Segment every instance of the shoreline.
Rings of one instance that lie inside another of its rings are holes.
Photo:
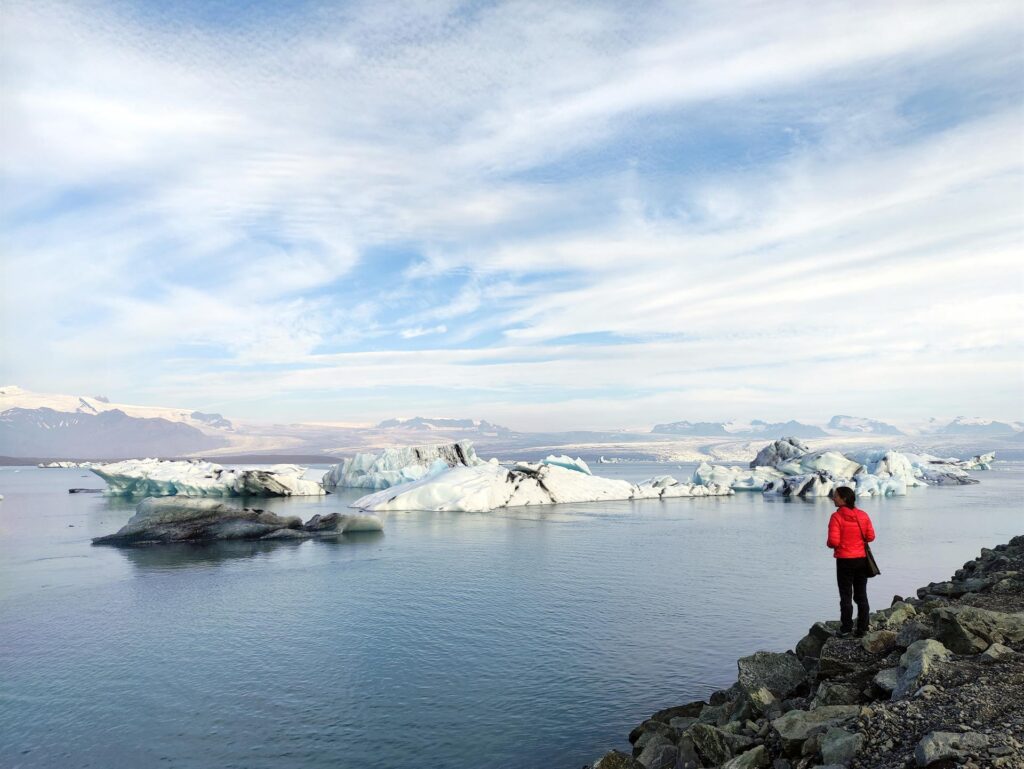
[[[872,613],[869,632],[862,638],[837,638],[838,621],[817,622],[787,653],[760,651],[737,661],[738,679],[730,688],[714,692],[707,701],[690,702],[659,710],[631,731],[632,756],[613,749],[595,762],[591,769],[811,769],[815,767],[862,769],[902,769],[906,767],[1024,769],[1024,535],[1019,535],[965,563],[949,580],[920,587],[915,597],[894,597],[891,607]]]

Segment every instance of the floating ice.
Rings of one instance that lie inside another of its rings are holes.
[[[588,465],[582,458],[578,457],[574,459],[566,455],[550,455],[541,461],[543,464],[560,466],[570,470],[581,472],[589,475],[593,475]]]
[[[845,455],[839,452],[827,450],[812,452],[807,445],[795,438],[784,438],[765,446],[750,465],[750,470],[702,463],[694,473],[693,482],[704,484],[724,484],[735,490],[760,490],[769,495],[812,497],[827,497],[836,486],[845,485],[855,487],[857,494],[863,496],[905,495],[910,487],[929,485],[951,485],[977,483],[965,470],[990,468],[995,453],[979,455],[969,460],[948,459],[881,449]]]
[[[433,476],[449,468],[459,466],[476,466],[484,463],[477,456],[471,441],[460,441],[455,443],[385,449],[379,453],[360,453],[331,467],[322,479],[325,487],[345,487],[383,489]]]
[[[312,496],[326,493],[318,482],[304,479],[305,468],[293,465],[276,465],[268,469],[230,469],[206,461],[167,461],[156,459],[141,459],[94,466],[89,469],[108,483],[108,493],[122,495],[213,497],[234,496]]]
[[[539,463],[517,463],[509,470],[492,461],[483,465],[454,467],[435,476],[364,496],[353,503],[353,507],[376,512],[392,510],[407,510],[485,512],[498,508],[532,505],[690,496],[726,495],[733,493],[730,488],[714,485],[698,487],[694,484],[680,483],[670,476],[663,476],[635,485],[627,481],[605,478],[555,464]]]
[[[129,545],[245,539],[274,540],[291,540],[330,536],[356,531],[382,531],[382,522],[374,516],[333,514],[313,516],[305,525],[296,516],[281,516],[265,510],[234,507],[220,500],[171,497],[145,498],[138,505],[132,518],[117,533],[93,539],[93,544]]]

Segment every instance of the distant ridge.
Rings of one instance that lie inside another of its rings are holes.
[[[775,439],[783,437],[813,438],[818,437],[827,437],[827,433],[819,427],[792,420],[785,422],[770,423],[763,420],[754,420],[747,424],[716,422],[696,422],[682,421],[655,425],[650,433],[663,434],[720,437],[724,436]]]
[[[831,429],[854,433],[885,435],[905,435],[902,431],[890,424],[872,419],[842,415],[837,415],[832,417],[827,426]]]

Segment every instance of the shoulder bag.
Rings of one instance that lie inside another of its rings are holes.
[[[866,561],[866,567],[867,577],[870,578],[877,576],[881,573],[870,548],[869,544],[864,535],[860,525],[859,516],[857,518],[857,524],[861,534],[864,546]]]

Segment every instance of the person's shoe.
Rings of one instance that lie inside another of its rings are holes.
[[[849,629],[840,629],[836,634],[836,638],[847,638],[851,636],[853,631]]]
[[[854,637],[858,638],[862,638],[866,635],[867,631],[868,630],[858,629],[853,633]]]

